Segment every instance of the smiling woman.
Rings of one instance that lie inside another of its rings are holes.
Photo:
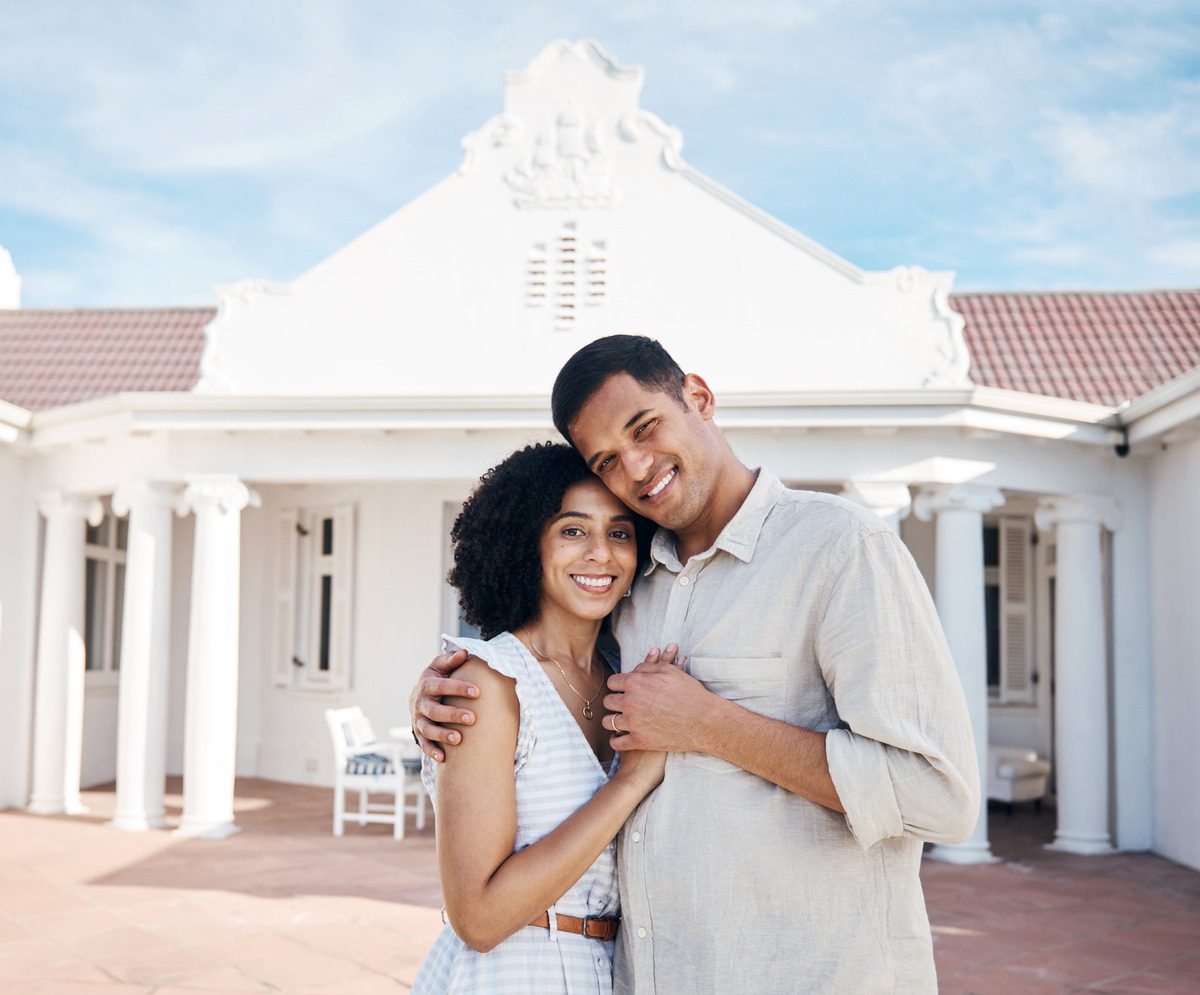
[[[447,640],[448,646],[471,654],[459,673],[480,688],[480,698],[469,700],[477,720],[440,767],[426,757],[423,773],[436,807],[439,863],[448,922],[415,982],[416,993],[516,990],[534,993],[611,991],[611,958],[619,918],[614,837],[637,803],[661,782],[665,757],[660,753],[628,752],[614,774],[602,698],[611,669],[596,643],[609,616],[631,588],[650,527],[609,492],[568,446],[544,444],[521,449],[484,475],[453,527],[454,563],[449,580],[458,589],[464,617],[490,638]],[[447,698],[450,706],[466,705],[465,699]]]

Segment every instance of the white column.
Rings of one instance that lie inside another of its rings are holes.
[[[184,762],[184,807],[180,835],[222,838],[237,832],[233,812],[236,747],[239,628],[240,512],[257,497],[237,477],[215,475],[189,478],[184,501],[196,514],[188,650]]]
[[[1053,849],[1088,855],[1113,852],[1109,828],[1108,701],[1106,632],[1100,526],[1116,531],[1120,517],[1115,503],[1109,499],[1078,496],[1044,499],[1036,514],[1036,524],[1043,530],[1056,532],[1055,640],[1055,752],[1058,824]]]
[[[46,518],[36,668],[35,720],[32,787],[29,811],[38,814],[76,813],[83,811],[79,788],[82,753],[83,708],[85,688],[84,521],[97,526],[103,518],[103,507],[97,499],[54,491],[39,498],[39,512]]]
[[[931,857],[963,865],[993,862],[988,839],[986,786],[987,780],[988,715],[984,563],[982,536],[982,516],[1005,502],[998,489],[976,485],[935,485],[921,489],[914,502],[914,511],[921,520],[927,521],[936,514],[936,605],[964,691],[975,740],[981,787],[979,815],[970,839],[958,845],[937,844],[930,853]]]
[[[901,520],[907,517],[911,508],[911,495],[907,484],[899,481],[859,480],[852,479],[843,486],[841,496],[870,509],[882,518],[892,531],[899,534]]]
[[[120,667],[116,805],[112,826],[128,830],[144,830],[165,825],[164,790],[166,767],[171,595],[172,511],[182,512],[180,487],[139,481],[124,485],[115,492],[112,501],[114,514],[130,517],[125,584]]]

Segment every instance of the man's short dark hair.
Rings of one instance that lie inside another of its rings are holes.
[[[684,375],[682,369],[658,341],[644,336],[617,334],[597,339],[576,352],[561,369],[554,384],[551,403],[554,424],[563,437],[574,444],[568,429],[585,404],[610,377],[620,374],[627,374],[644,387],[667,393],[682,404]]]

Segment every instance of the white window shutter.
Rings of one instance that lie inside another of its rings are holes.
[[[273,653],[273,683],[277,686],[286,687],[291,685],[295,651],[298,533],[299,514],[294,508],[279,511],[276,533],[275,624],[275,639]]]
[[[1032,704],[1034,700],[1034,687],[1031,677],[1033,666],[1033,631],[1031,614],[1032,588],[1031,523],[1027,518],[1002,517],[999,524],[1000,534],[1001,678],[1000,701],[1012,704]]]
[[[348,504],[331,509],[334,525],[332,603],[330,633],[330,662],[329,681],[332,686],[342,688],[349,687],[351,673],[353,620],[352,611],[356,546],[354,505]]]

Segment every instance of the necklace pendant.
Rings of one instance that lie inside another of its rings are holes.
[[[591,720],[594,716],[594,712],[589,703],[585,703],[582,710],[583,717],[587,720]]]

